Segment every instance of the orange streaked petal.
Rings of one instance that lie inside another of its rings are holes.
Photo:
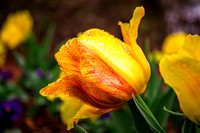
[[[72,91],[70,90],[76,90],[75,88],[77,85],[77,81],[73,80],[70,79],[76,79],[71,76],[70,77],[66,77],[58,79],[57,81],[50,84],[44,88],[40,90],[40,94],[44,96],[53,96],[66,95],[70,95],[68,94]]]
[[[145,82],[145,80],[143,72],[143,67],[142,69],[136,60],[135,60],[125,52],[120,44],[123,43],[123,42],[106,32],[102,30],[96,29],[91,29],[85,32],[84,32],[82,36],[78,38],[78,40],[81,44],[89,49],[91,49],[94,53],[98,54],[99,59],[100,58],[109,66],[122,77],[138,92],[144,86]]]
[[[145,13],[145,11],[143,7],[137,7],[134,11],[132,19],[131,18],[130,23],[124,23],[120,22],[117,24],[119,24],[121,28],[122,34],[124,38],[125,43],[130,44],[128,45],[133,45],[134,42],[136,42],[138,35],[138,30],[139,24],[141,20]]]
[[[103,108],[112,108],[123,105],[125,101],[124,100],[120,100],[114,97],[107,94],[93,84],[89,82],[83,78],[76,75],[70,75],[72,76],[67,76],[63,78],[58,79],[56,82],[50,84],[46,87],[40,90],[40,94],[44,96],[59,96],[64,95],[69,96],[67,95],[74,97],[83,101],[96,107]]]
[[[118,99],[124,100],[128,101],[131,97],[130,93],[131,94],[136,94],[136,93],[133,87],[126,81],[116,72],[109,66],[96,54],[92,51],[86,47],[82,47],[82,52],[80,61],[80,65],[81,73],[84,78],[85,79],[96,86],[101,90],[107,94],[117,98]],[[113,101],[115,101],[114,98]]]
[[[65,74],[65,75],[80,74],[79,65],[79,63],[78,50],[76,46],[77,46],[77,39],[75,38],[73,39],[69,39],[71,40],[67,41],[65,45],[62,45],[58,52],[55,55],[55,57],[62,70]]]

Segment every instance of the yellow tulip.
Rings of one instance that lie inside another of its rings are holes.
[[[178,33],[169,34],[165,39],[162,46],[162,51],[166,56],[166,54],[168,55],[172,54],[177,53],[179,49],[181,49],[185,42],[186,36],[186,34],[182,32],[178,32]]]
[[[166,55],[174,54],[178,52],[181,49],[185,42],[186,34],[183,32],[179,32],[177,33],[169,34],[164,40],[161,50],[162,51],[155,50],[157,51],[152,52],[150,55],[150,59],[151,61],[153,57],[151,56],[155,56],[156,61],[159,62],[162,58],[163,57]]]
[[[25,40],[28,34],[29,33],[31,32],[33,25],[33,20],[30,14],[27,10],[23,10],[25,11],[19,11],[13,14],[9,14],[7,18],[2,27],[1,33],[0,34],[0,38],[3,44],[4,43],[8,48],[12,49],[16,47]]]
[[[145,91],[147,82],[148,82],[150,75],[150,69],[149,64],[147,60],[139,46],[138,46],[136,41],[137,37],[137,32],[140,20],[144,15],[144,7],[137,7],[133,13],[133,17],[130,21],[130,23],[125,23],[119,22],[125,42],[123,42],[107,32],[99,29],[91,29],[86,31],[76,38],[71,39],[66,42],[55,55],[55,57],[62,70],[65,74],[65,77],[59,79],[55,82],[50,84],[46,87],[41,90],[40,93],[41,95],[46,96],[55,95],[53,96],[65,95],[67,99],[68,96],[73,97],[79,100],[85,104],[83,109],[82,109],[84,113],[81,113],[76,121],[74,116],[72,121],[78,122],[78,119],[87,118],[92,115],[97,115],[106,113],[114,111],[122,107],[124,103],[132,98],[132,94],[136,95],[141,94]],[[69,123],[70,118],[67,118]]]
[[[174,54],[166,56],[160,61],[159,66],[161,74],[164,79],[165,83],[172,87],[174,90],[178,98],[180,105],[181,108],[184,114],[192,121],[200,125],[200,101],[199,97],[200,91],[200,36],[196,35],[188,35],[186,38],[185,44],[183,46],[176,54]]]

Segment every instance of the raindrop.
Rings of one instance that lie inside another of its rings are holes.
[[[99,46],[104,46],[104,43],[98,43]]]

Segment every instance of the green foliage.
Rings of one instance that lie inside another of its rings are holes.
[[[145,119],[146,121],[154,132],[165,133],[165,132],[160,125],[152,113],[141,98],[140,99],[139,95],[137,95],[137,99],[133,94],[133,98],[136,105],[138,109],[142,115]],[[142,123],[139,124],[142,125]],[[142,128],[141,126],[140,128]]]
[[[87,131],[86,131],[81,127],[75,123],[74,124],[74,129],[76,133],[87,133]]]

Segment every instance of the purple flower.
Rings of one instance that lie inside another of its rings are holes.
[[[111,116],[111,114],[109,113],[105,113],[107,114],[103,114],[99,119],[101,119],[110,118]]]
[[[40,69],[36,69],[35,72],[35,73],[40,79],[43,75],[43,73],[42,69],[38,68]]]
[[[15,99],[8,101],[0,101],[0,123],[5,123],[3,124],[8,123],[16,122],[19,119],[21,114],[23,113],[23,109],[22,105],[21,105],[19,100]],[[0,124],[0,128],[2,125]]]
[[[10,80],[13,76],[12,72],[8,70],[4,70],[0,68],[0,80],[6,81]]]

